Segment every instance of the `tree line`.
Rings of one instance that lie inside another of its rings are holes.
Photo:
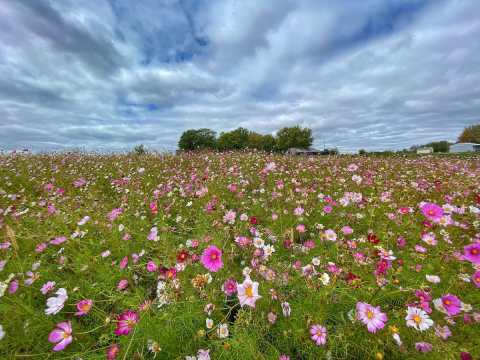
[[[226,132],[221,132],[218,138],[215,131],[207,128],[195,129],[190,129],[183,132],[179,140],[178,145],[179,149],[188,151],[197,150],[217,150],[222,151],[231,150],[254,149],[269,152],[280,151],[284,151],[290,148],[309,148],[313,142],[312,130],[309,128],[303,128],[298,125],[293,127],[285,127],[279,130],[275,136],[269,134],[263,135],[247,129],[240,127],[234,130]]]

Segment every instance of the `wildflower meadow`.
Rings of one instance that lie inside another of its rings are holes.
[[[0,155],[0,359],[284,359],[480,359],[480,155],[294,156],[256,152],[203,152],[177,154],[110,155],[69,153],[32,155],[17,153]]]

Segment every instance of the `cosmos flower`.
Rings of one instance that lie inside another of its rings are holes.
[[[223,267],[222,256],[222,251],[214,245],[211,245],[205,249],[202,254],[200,260],[203,266],[208,270],[213,272],[217,272],[219,270]]]
[[[440,298],[433,301],[435,308],[440,311],[445,313],[450,316],[458,315],[461,311],[462,304],[459,298],[454,295],[448,294],[446,294]]]
[[[443,340],[447,340],[452,334],[452,333],[448,326],[444,325],[446,326],[440,327],[442,326],[436,326],[435,329],[435,335]]]
[[[52,343],[56,343],[52,350],[56,352],[63,350],[73,341],[71,321],[66,322],[62,322],[57,324],[55,329],[51,332],[50,332],[48,340]]]
[[[464,253],[463,255],[464,259],[469,261],[473,263],[474,264],[480,264],[480,243],[476,243],[470,244],[464,247]]]
[[[415,349],[420,352],[425,353],[430,352],[432,349],[432,344],[425,342],[418,342],[416,343],[415,344]]]
[[[407,326],[415,328],[416,330],[423,331],[429,329],[433,324],[433,320],[431,320],[427,313],[421,309],[414,307],[409,306],[407,309],[407,315],[405,318]]]
[[[421,211],[424,216],[428,219],[433,221],[437,221],[438,220],[443,216],[444,212],[443,208],[436,204],[432,203],[426,203],[421,206]]]
[[[107,348],[106,356],[107,360],[115,360],[118,355],[120,351],[120,347],[118,344],[114,343]]]
[[[472,280],[474,284],[477,288],[480,288],[480,270],[477,270],[472,276]]]
[[[356,309],[357,319],[361,321],[366,325],[369,332],[374,333],[383,328],[388,319],[385,313],[381,312],[380,308],[379,306],[375,307],[367,303],[361,302],[357,302]]]
[[[85,299],[80,301],[76,304],[77,312],[74,314],[77,316],[83,316],[87,314],[91,309],[93,305],[93,300],[89,299]]]
[[[239,299],[241,306],[247,305],[254,308],[257,300],[262,297],[258,294],[258,290],[259,282],[252,282],[249,276],[246,276],[243,283],[239,284],[237,282],[237,295]]]
[[[237,284],[235,280],[233,279],[227,279],[224,283],[222,287],[223,292],[228,296],[230,296],[234,295],[237,291]]]
[[[118,320],[115,331],[115,334],[119,336],[124,335],[128,335],[138,322],[139,321],[139,317],[137,313],[137,312],[130,310],[125,310],[118,318]]]
[[[47,299],[47,307],[45,310],[45,314],[48,315],[54,315],[61,311],[63,309],[64,305],[64,304],[68,298],[67,292],[65,288],[59,288],[56,293],[57,297],[51,297]]]
[[[310,327],[310,336],[317,346],[321,346],[326,344],[327,334],[327,329],[323,326],[316,324]]]

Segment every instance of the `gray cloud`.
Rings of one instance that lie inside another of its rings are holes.
[[[370,0],[360,2],[302,1],[278,1],[273,7],[270,1],[146,1],[139,3],[120,0],[102,1],[0,1],[0,129],[3,149],[27,147],[36,150],[75,148],[114,150],[128,149],[139,143],[161,150],[174,149],[181,132],[188,128],[209,127],[219,132],[241,126],[263,133],[271,133],[283,126],[299,124],[313,128],[317,146],[337,146],[343,150],[400,148],[436,140],[454,140],[464,126],[478,122],[480,111],[480,19],[476,16],[477,4],[475,0],[428,1]]]

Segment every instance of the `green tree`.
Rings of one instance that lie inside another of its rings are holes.
[[[261,150],[268,152],[271,152],[275,150],[276,146],[276,141],[274,137],[272,135],[268,134],[267,135],[263,135],[262,140],[262,146]]]
[[[181,150],[191,150],[214,149],[216,146],[216,133],[212,130],[205,128],[200,129],[192,129],[185,131],[181,136],[178,145]]]
[[[133,152],[136,155],[143,155],[147,153],[147,151],[144,145],[143,144],[139,144],[134,147]]]
[[[270,134],[264,135],[251,131],[250,131],[248,135],[248,138],[247,147],[251,149],[255,149],[264,151],[269,152],[273,151],[275,148],[275,138],[271,135]]]
[[[312,133],[311,129],[307,128],[302,128],[299,126],[292,127],[285,127],[281,129],[277,132],[276,141],[276,145],[279,151],[284,151],[292,147],[303,148],[308,148],[312,145],[313,141]]]
[[[480,124],[476,124],[478,125],[473,125],[465,128],[461,134],[458,139],[458,142],[463,142],[480,143]]]
[[[236,150],[245,149],[248,145],[249,135],[249,131],[244,128],[240,127],[230,132],[222,132],[218,138],[217,143],[218,149],[223,150]]]

